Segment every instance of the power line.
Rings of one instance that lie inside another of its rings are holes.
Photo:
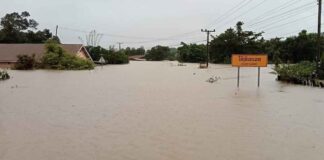
[[[209,26],[213,24],[218,23],[222,21],[226,18],[227,18],[229,13],[231,13],[231,15],[235,14],[238,11],[247,5],[251,2],[252,2],[252,0],[246,1],[248,0],[244,0],[240,2],[232,8],[228,10],[223,14],[209,24]],[[245,3],[246,2],[248,3]]]
[[[293,16],[287,16],[289,17],[283,16],[283,18],[279,19],[276,21],[271,22],[271,21],[264,23],[267,24],[269,25],[265,25],[261,27],[260,27],[257,29],[255,30],[257,30],[271,26],[275,25],[277,23],[282,22],[288,20],[289,20],[295,16],[304,13],[302,12],[298,14],[296,14]],[[306,17],[304,17],[301,19],[309,17],[315,15],[313,14]]]
[[[305,17],[304,17],[291,21],[288,22],[283,24],[277,25],[273,27],[269,27],[265,29],[264,30],[264,31],[271,30],[285,26],[290,24],[295,23],[302,20],[306,19],[306,18],[314,16],[316,14],[311,14],[313,15],[309,15]]]
[[[241,9],[247,5],[254,0],[244,0],[240,2],[232,8],[230,9],[225,13],[220,16],[208,25],[206,25],[207,28],[211,26],[213,24],[223,20],[222,18],[224,18],[228,17],[227,14],[230,13],[234,14]],[[180,37],[193,34],[195,33],[199,33],[199,30],[192,30],[192,31],[179,34],[174,35],[167,37],[163,38],[159,38],[158,40],[162,40],[171,38]],[[247,2],[247,3],[244,2],[248,1]],[[236,11],[233,11],[234,10]]]
[[[243,16],[249,13],[255,9],[263,4],[267,1],[269,0],[264,0],[259,3],[255,5],[251,8],[245,12],[235,17],[228,21],[224,24],[222,25],[225,25],[232,22],[232,21],[237,19],[238,18]]]
[[[190,44],[194,44],[199,43],[206,42],[206,40],[201,40],[197,41],[189,42]],[[167,45],[168,47],[172,47],[181,46],[182,44],[181,45],[182,42],[175,44]]]
[[[297,4],[294,2],[298,1],[296,2],[302,2],[299,0],[292,0],[294,1],[289,1],[280,6],[267,11],[267,12],[264,13],[253,19],[248,22],[249,23],[251,23],[257,20],[264,18],[268,15],[275,12],[278,12],[289,7],[293,4]]]
[[[298,7],[287,11],[283,13],[280,13],[270,17],[264,19],[257,22],[253,23],[247,26],[250,27],[256,25],[269,20],[279,17],[281,17],[285,14],[290,13],[291,15],[293,11],[294,14],[294,11],[298,11],[305,8],[313,7],[314,3],[313,5],[313,3],[314,2],[308,3],[304,5]]]
[[[289,32],[283,33],[279,35],[276,36],[280,37],[290,35],[297,32],[304,30],[307,30],[313,27],[316,27],[317,25],[318,24],[314,25],[310,25],[305,27],[301,29],[296,30]],[[271,34],[276,32],[278,31],[275,31],[271,32],[264,32],[267,34]],[[323,23],[322,24],[323,26]]]
[[[131,36],[121,35],[106,33],[100,33],[104,36],[115,37],[119,38],[123,38],[136,39],[153,39],[155,38],[149,37],[141,37]],[[90,33],[90,31],[81,30],[77,29],[74,29],[66,27],[60,27],[60,29],[73,31],[83,33]]]

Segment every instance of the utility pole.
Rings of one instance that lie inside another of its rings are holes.
[[[201,29],[201,32],[206,32],[207,34],[207,59],[206,64],[207,62],[207,69],[209,65],[210,54],[209,56],[209,42],[210,34],[211,32],[215,32],[215,28],[214,30]]]
[[[58,30],[58,25],[56,25],[55,37],[56,36],[57,38]]]
[[[117,42],[117,43],[119,46],[119,52],[121,49],[121,44],[122,46],[123,42]]]
[[[321,22],[322,6],[322,0],[318,0],[318,34],[317,45],[318,49],[317,62],[317,73],[318,75],[320,65],[321,57]]]

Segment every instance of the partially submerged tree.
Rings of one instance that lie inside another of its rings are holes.
[[[200,44],[201,45],[195,44],[189,44],[189,45],[183,42],[181,44],[182,46],[178,48],[178,58],[177,56],[178,61],[183,62],[201,62],[206,61],[207,54],[206,53],[206,45]]]
[[[170,48],[165,46],[159,46],[159,45],[154,47],[150,50],[148,50],[145,56],[145,59],[151,61],[160,61],[165,60],[169,57],[170,53]]]
[[[74,55],[68,53],[54,41],[52,40],[51,40],[46,43],[46,52],[42,59],[41,63],[41,67],[47,69],[67,70],[80,70],[93,69],[94,67],[94,63],[88,60],[82,59]]]

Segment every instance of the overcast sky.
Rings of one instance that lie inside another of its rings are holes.
[[[33,19],[39,22],[39,29],[49,28],[54,34],[56,25],[59,25],[59,29],[58,34],[63,43],[81,43],[78,37],[85,39],[86,31],[95,30],[100,33],[104,34],[100,43],[102,46],[107,47],[114,44],[117,48],[117,42],[124,42],[123,47],[129,46],[134,47],[146,46],[147,49],[157,44],[175,46],[182,41],[189,43],[202,41],[206,39],[206,35],[200,32],[200,28],[216,29],[215,35],[222,33],[226,28],[233,27],[237,21],[245,21],[244,29],[256,31],[265,31],[264,37],[269,38],[277,36],[287,36],[296,34],[302,29],[307,29],[310,31],[316,31],[317,15],[317,0],[86,0],[1,0],[0,15],[2,18],[6,13],[28,11]]]

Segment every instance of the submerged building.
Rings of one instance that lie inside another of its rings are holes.
[[[28,55],[30,56],[35,55],[36,59],[38,59],[38,60],[46,53],[45,44],[0,44],[0,68],[11,68],[16,64],[18,59],[17,56],[20,55]],[[61,44],[60,46],[68,53],[74,55],[83,59],[87,59],[92,60],[92,59],[89,53],[85,47],[81,44]]]

